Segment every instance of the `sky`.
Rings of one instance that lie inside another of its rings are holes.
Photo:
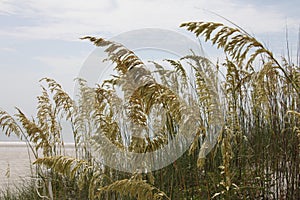
[[[286,29],[288,30],[289,42],[294,56],[296,53],[299,27],[300,23],[300,0],[281,1],[275,0],[252,0],[245,1],[237,0],[124,0],[76,0],[0,0],[0,107],[12,114],[15,113],[14,107],[16,106],[22,109],[27,116],[35,116],[36,96],[40,94],[39,80],[44,77],[56,79],[71,96],[74,88],[74,80],[78,75],[85,60],[95,48],[89,41],[80,41],[80,37],[88,35],[100,37],[111,38],[131,30],[149,28],[160,28],[179,32],[195,40],[194,36],[178,26],[183,22],[196,21],[211,21],[229,23],[217,15],[225,17],[254,35],[278,56],[286,55]],[[209,57],[214,57],[214,51],[211,51],[211,44],[202,44]]]

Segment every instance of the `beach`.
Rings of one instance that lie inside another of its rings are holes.
[[[21,184],[22,182],[31,180],[34,176],[35,169],[32,165],[35,159],[31,151],[27,146],[25,142],[13,142],[0,142],[0,189],[10,188],[14,187],[18,184]],[[65,144],[66,155],[74,155],[74,149],[72,144]]]

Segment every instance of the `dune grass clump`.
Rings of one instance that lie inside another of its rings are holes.
[[[113,63],[118,75],[94,87],[88,86],[84,80],[78,79],[79,97],[77,101],[73,100],[56,81],[48,78],[42,79],[42,94],[38,97],[37,116],[29,119],[19,108],[14,116],[0,110],[0,127],[8,137],[13,133],[27,142],[35,157],[36,176],[40,178],[39,195],[52,199],[150,199],[296,199],[300,199],[300,152],[300,66],[287,62],[284,57],[280,61],[275,58],[274,54],[255,38],[240,28],[231,28],[220,23],[208,22],[190,22],[180,25],[225,51],[226,59],[215,64],[200,55],[188,55],[178,60],[166,60],[174,69],[167,69],[163,64],[153,63],[157,71],[147,71],[143,62],[134,53],[120,44],[100,38],[88,37],[81,38],[90,41],[95,45],[104,48],[108,55],[107,60]],[[112,143],[121,149],[137,153],[154,151],[166,144],[178,133],[179,122],[182,116],[180,101],[181,96],[193,103],[195,109],[199,114],[199,129],[188,151],[172,164],[154,172],[132,174],[114,170],[94,158],[90,151],[89,140],[95,133],[102,134]],[[205,138],[210,137],[209,127],[214,117],[216,102],[211,92],[212,87],[221,94],[221,101],[224,114],[222,131],[217,139],[217,143],[206,157],[202,157],[204,149],[202,145]],[[64,143],[62,139],[62,120],[70,123],[74,140],[75,157],[69,157],[64,154]],[[155,122],[156,126],[152,126],[154,135],[150,137],[131,137],[129,128],[123,125],[124,119],[136,124],[147,130],[150,122]],[[36,199],[36,186],[28,185],[15,194],[1,193],[4,199]],[[131,91],[135,82],[126,81],[129,70],[135,70],[136,77],[144,77],[142,87],[136,91]],[[127,113],[120,112],[120,98],[115,91],[117,87],[121,88],[128,100]],[[188,87],[193,88],[194,93],[190,93]],[[154,74],[159,77],[159,81],[154,79]],[[192,69],[188,74],[186,68]],[[226,73],[223,77],[221,71]],[[27,193],[34,196],[26,196]]]

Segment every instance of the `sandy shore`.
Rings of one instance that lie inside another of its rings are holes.
[[[0,188],[2,189],[6,187],[12,187],[17,184],[25,180],[30,180],[34,171],[34,167],[32,172],[31,167],[32,167],[31,163],[35,160],[33,155],[27,147],[26,143],[22,142],[0,142]],[[67,155],[74,155],[74,149],[72,148],[73,144],[65,144]]]

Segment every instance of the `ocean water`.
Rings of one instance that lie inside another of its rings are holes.
[[[1,141],[0,144],[0,188],[3,189],[9,187],[14,187],[22,182],[34,179],[34,175],[35,169],[32,164],[35,160],[35,159],[29,148],[27,146],[25,142],[21,142]],[[72,156],[76,155],[75,154],[74,148],[72,144],[65,144],[66,155]]]

